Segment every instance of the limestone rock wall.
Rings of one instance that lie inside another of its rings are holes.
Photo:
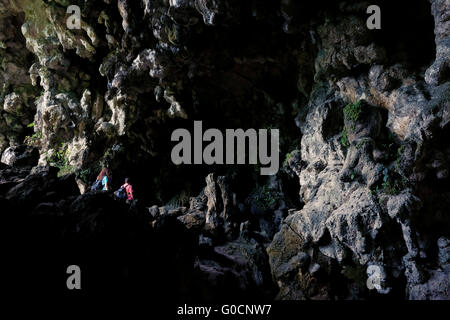
[[[30,197],[31,212],[49,212],[57,216],[73,203],[90,207],[89,194],[76,200],[70,198],[73,185],[64,184],[69,177],[85,190],[103,164],[111,167],[115,175],[113,182],[118,185],[126,174],[134,176],[143,211],[150,214],[156,230],[171,216],[185,228],[195,230],[195,242],[207,254],[190,256],[184,261],[195,266],[189,277],[201,279],[202,288],[223,286],[231,273],[235,290],[264,290],[280,299],[361,299],[387,295],[404,299],[449,299],[449,185],[450,31],[450,5],[448,0],[378,1],[382,9],[382,30],[369,30],[366,25],[368,1],[296,1],[116,0],[71,1],[53,0],[0,0],[0,151],[9,166],[38,165],[25,179],[27,169],[2,168],[0,200],[12,206]],[[206,126],[218,128],[281,128],[280,159],[284,164],[276,176],[263,180],[250,168],[177,167],[170,162],[170,132],[179,127],[191,128],[193,120],[203,120]],[[68,192],[43,191],[47,165],[57,166],[61,183]],[[80,29],[67,28],[68,5],[80,6]]]

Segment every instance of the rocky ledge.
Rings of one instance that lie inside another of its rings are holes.
[[[154,298],[215,301],[230,297],[246,299],[450,299],[450,182],[450,125],[450,7],[448,0],[376,1],[383,13],[381,30],[367,29],[367,9],[373,2],[346,0],[291,1],[121,0],[68,1],[58,0],[0,0],[0,203],[3,233],[8,235],[7,263],[16,292],[65,292],[66,266],[77,263],[86,275],[86,291],[96,293],[146,292]],[[194,120],[202,120],[205,128],[279,128],[281,167],[276,176],[260,177],[258,165],[201,166],[175,165],[170,161],[170,136],[175,128],[191,128]],[[125,176],[132,178],[137,201],[121,203],[109,192],[87,191],[103,165],[111,168],[113,190],[120,186]],[[79,29],[67,28],[68,5],[80,7]]]

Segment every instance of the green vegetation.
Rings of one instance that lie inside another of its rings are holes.
[[[43,132],[39,131],[30,136],[26,136],[24,142],[25,144],[30,145],[34,145],[34,144],[42,139],[42,133]]]
[[[408,183],[407,179],[401,176],[401,175],[389,168],[384,166],[380,166],[378,170],[382,172],[383,178],[381,185],[377,185],[373,191],[372,189],[372,194],[380,192],[389,195],[394,195],[398,194],[402,190],[407,187]]]
[[[84,169],[79,169],[75,171],[76,178],[81,180],[85,183],[90,184],[94,179],[95,181],[96,176],[100,171],[102,168],[101,164],[98,162],[91,164],[88,168]]]
[[[343,110],[344,118],[347,121],[351,122],[351,126],[350,129],[353,130],[355,129],[355,124],[356,122],[359,118],[362,111],[362,102],[361,100],[355,103],[350,103],[345,106]],[[340,140],[341,145],[346,148],[350,146],[350,143],[348,139],[348,134],[346,126],[344,125]]]
[[[400,181],[398,180],[394,180],[393,182],[389,181],[385,182],[383,182],[382,188],[382,192],[389,195],[397,195],[402,189],[402,185]]]
[[[59,177],[74,173],[76,171],[75,167],[72,166],[68,164],[67,164],[62,167],[59,167],[60,171],[58,173],[58,177]]]
[[[37,96],[34,100],[34,105],[37,106],[42,96],[43,95],[41,95]]]
[[[300,150],[294,148],[299,145],[297,144],[293,144],[291,147],[291,149],[295,149],[293,151],[289,152],[285,155],[285,160],[283,161],[283,165],[285,168],[289,168],[289,163],[292,158],[300,155]]]
[[[363,138],[361,139],[360,139],[356,145],[356,148],[359,149],[366,143],[368,142],[368,139],[364,138]]]
[[[347,131],[345,125],[344,126],[342,131],[342,135],[340,139],[340,142],[343,147],[347,147],[346,148],[350,146],[350,144],[348,138]]]
[[[26,126],[29,128],[33,128],[35,126],[34,122],[31,123]]]
[[[378,144],[378,148],[385,154],[380,161],[381,165],[378,170],[378,171],[382,173],[382,182],[378,184],[372,192],[374,194],[380,192],[387,195],[396,195],[408,186],[408,180],[403,175],[401,171],[401,166],[402,156],[405,149],[405,145],[398,145],[395,140],[395,135],[391,132],[382,143]]]
[[[378,147],[381,150],[385,153],[384,157],[383,162],[388,163],[394,161],[398,163],[401,161],[401,157],[404,151],[405,146],[398,146],[398,145],[395,141],[395,135],[392,133],[390,133],[387,139],[388,140],[383,143],[379,144]]]
[[[395,166],[398,171],[400,167],[401,158],[402,159],[401,157],[404,151],[404,146],[400,146],[397,150],[397,158],[395,160]]]
[[[262,187],[261,187],[257,185],[254,190],[252,194],[252,198],[256,201],[256,203],[260,208],[264,210],[268,210],[274,207],[281,198],[279,193],[273,190],[270,190],[268,186],[266,184]]]
[[[347,104],[345,108],[343,109],[344,117],[347,121],[356,122],[358,119],[362,111],[362,102],[361,100],[353,104],[351,103]]]
[[[83,182],[88,183],[90,182],[90,177],[92,174],[92,169],[90,168],[83,170],[78,170],[76,173],[76,178],[81,179]]]
[[[75,167],[74,167],[68,163],[68,150],[67,145],[63,142],[60,147],[61,148],[56,149],[54,153],[49,157],[47,157],[47,161],[52,165],[58,168],[59,168],[58,177],[62,176],[75,172]]]
[[[386,167],[383,171],[383,175],[382,192],[389,195],[394,195],[398,194],[401,190],[405,188],[407,184],[407,180],[406,179],[401,177],[397,174],[394,172],[390,172]]]
[[[287,153],[283,164],[285,165],[283,166],[288,166],[289,161],[292,157],[292,152],[288,153]]]

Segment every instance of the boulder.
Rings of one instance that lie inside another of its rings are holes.
[[[1,162],[10,166],[32,166],[37,165],[39,158],[39,152],[37,148],[32,147],[24,145],[18,146],[13,146],[6,149],[3,153],[1,158]]]

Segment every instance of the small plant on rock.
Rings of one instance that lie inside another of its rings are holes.
[[[256,203],[260,208],[264,210],[268,210],[274,207],[281,198],[279,193],[275,190],[271,190],[267,185],[262,186],[264,187],[256,186],[252,194],[252,198],[256,201]]]
[[[379,171],[382,171],[383,179],[382,183],[380,188],[379,184],[374,191],[383,193],[389,195],[396,195],[407,186],[407,179],[403,178],[397,173],[384,166],[379,167]]]
[[[34,145],[36,143],[42,139],[42,133],[43,132],[39,131],[30,136],[26,136],[24,142],[26,144],[30,146]]]
[[[362,101],[359,101],[355,103],[350,103],[345,106],[343,110],[344,118],[344,120],[351,123],[351,125],[350,130],[354,131],[356,121],[358,120],[362,111]],[[349,143],[347,128],[345,124],[344,125],[340,140],[341,145],[346,148],[350,146],[350,141]]]
[[[346,148],[350,146],[350,144],[348,138],[346,127],[344,126],[340,140],[341,145]]]
[[[288,166],[289,162],[289,161],[292,157],[292,153],[290,152],[291,153],[287,153],[284,161],[284,166]]]
[[[59,168],[58,176],[62,176],[68,174],[69,174],[75,171],[75,168],[69,164],[68,157],[68,150],[67,145],[63,142],[60,147],[61,148],[56,149],[53,154],[49,157],[47,155],[47,161],[54,166],[58,168]]]
[[[362,111],[362,102],[361,100],[355,103],[350,103],[346,105],[343,110],[345,120],[352,122],[352,131],[354,128],[354,123],[358,120],[360,115]]]

